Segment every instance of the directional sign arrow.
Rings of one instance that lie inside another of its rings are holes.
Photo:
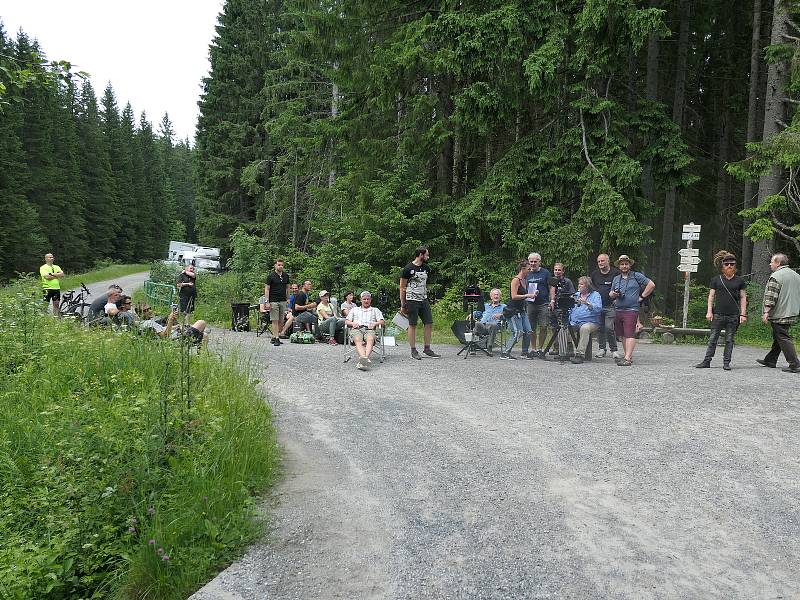
[[[683,248],[678,250],[679,256],[684,257],[699,256],[699,249],[695,248]]]
[[[692,223],[688,224],[684,224],[683,227],[683,232],[688,233],[699,233],[701,230],[701,225],[697,225]]]
[[[695,241],[700,239],[700,233],[698,232],[683,232],[682,235],[681,239],[684,240],[695,240]]]
[[[676,269],[683,272],[697,272],[698,270],[698,266],[696,265],[682,264]]]
[[[700,263],[701,259],[697,256],[681,256],[680,265],[696,265]]]

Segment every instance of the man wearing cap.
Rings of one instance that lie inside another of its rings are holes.
[[[789,364],[783,371],[793,373],[800,373],[800,363],[790,330],[791,325],[797,322],[800,311],[800,275],[789,267],[788,257],[782,253],[778,253],[772,256],[770,263],[771,275],[767,283],[764,295],[762,321],[772,327],[773,343],[771,349],[765,357],[756,361],[763,366],[775,368],[781,351]]]
[[[40,274],[43,291],[43,295],[45,303],[49,303],[52,299],[53,310],[53,314],[57,316],[61,314],[59,305],[60,299],[60,279],[64,277],[64,273],[59,266],[54,264],[54,256],[51,252],[44,256],[45,263],[40,268]]]
[[[618,366],[631,366],[633,353],[636,345],[636,326],[639,315],[640,304],[653,293],[655,286],[654,282],[646,277],[642,273],[631,271],[634,261],[627,255],[622,254],[615,263],[621,273],[613,278],[609,297],[614,300],[615,316],[615,332],[623,338],[624,357],[616,361]]]
[[[316,308],[318,323],[318,330],[322,333],[329,333],[329,338],[328,343],[331,345],[337,345],[335,338],[336,332],[343,329],[345,324],[345,320],[337,316],[334,306],[330,302],[330,293],[326,290],[319,291],[319,303]]]
[[[361,300],[361,306],[356,306],[349,311],[346,321],[346,325],[351,328],[350,338],[359,356],[356,367],[360,370],[367,370],[371,363],[369,356],[375,343],[377,327],[382,327],[385,323],[382,312],[378,309],[371,306],[371,292],[363,291],[360,296]]]

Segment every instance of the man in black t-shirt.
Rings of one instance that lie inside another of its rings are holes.
[[[270,318],[272,326],[272,339],[271,343],[276,346],[281,345],[279,334],[282,330],[287,307],[289,276],[284,270],[284,260],[279,258],[275,263],[274,270],[269,273],[265,285],[264,297],[269,305]]]
[[[723,370],[730,370],[735,333],[739,325],[745,322],[747,318],[747,307],[746,284],[744,280],[736,274],[736,256],[726,251],[720,251],[715,258],[715,264],[719,265],[720,259],[722,264],[721,273],[713,278],[709,285],[709,292],[707,302],[707,320],[711,321],[711,332],[705,358],[695,366],[699,368],[709,368],[714,355],[721,330],[725,328],[725,344],[723,360]]]
[[[318,320],[315,311],[317,303],[312,301],[310,294],[312,287],[312,283],[309,279],[303,283],[303,287],[294,296],[294,303],[293,314],[298,323],[302,324],[305,329],[310,331],[315,330]]]
[[[179,302],[179,309],[181,314],[186,315],[193,312],[196,300],[197,293],[196,286],[196,274],[194,265],[188,265],[178,276],[176,282],[176,287],[178,292]]]
[[[427,295],[427,285],[431,270],[428,265],[429,253],[427,247],[421,246],[415,250],[415,259],[404,267],[400,277],[400,312],[407,317],[409,322],[408,337],[412,359],[422,360],[416,348],[416,329],[419,318],[422,317],[423,327],[424,348],[422,354],[431,358],[440,358],[439,354],[435,353],[430,346],[432,334],[432,314]]]
[[[609,296],[614,276],[620,275],[620,270],[611,264],[608,254],[600,254],[597,258],[598,268],[591,275],[592,284],[599,293],[602,299],[603,307],[598,336],[599,350],[595,356],[601,358],[606,356],[606,344],[607,342],[614,359],[620,358],[618,351],[614,322],[615,318],[615,312],[613,301]]]

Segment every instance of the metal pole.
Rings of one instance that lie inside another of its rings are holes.
[[[689,296],[689,287],[691,276],[691,272],[685,272],[685,285],[683,303],[683,312],[682,327],[685,329],[687,326],[687,319]],[[692,241],[688,240],[686,245],[687,249],[692,249]]]

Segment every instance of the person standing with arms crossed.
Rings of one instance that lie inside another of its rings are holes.
[[[764,324],[768,324],[772,327],[773,344],[767,355],[763,358],[756,361],[763,366],[773,368],[777,367],[777,359],[782,351],[789,365],[781,371],[793,373],[800,373],[800,361],[790,331],[791,325],[797,322],[800,311],[800,275],[789,267],[788,257],[782,253],[778,253],[772,256],[770,263],[771,275],[767,283],[764,294],[762,320]]]
[[[615,360],[621,358],[618,352],[614,320],[615,320],[615,311],[612,300],[609,295],[613,278],[621,273],[618,269],[610,265],[610,256],[604,253],[597,256],[598,269],[591,273],[591,282],[602,298],[602,316],[598,333],[598,342],[599,350],[595,355],[596,359],[606,357],[606,345],[607,343]]]
[[[632,356],[636,346],[636,328],[641,302],[652,294],[655,286],[654,282],[641,273],[630,270],[634,262],[628,255],[623,254],[616,260],[616,265],[620,270],[620,274],[614,277],[612,281],[612,289],[608,296],[615,300],[615,329],[623,339],[624,357],[616,361],[617,366],[632,366]]]
[[[287,308],[289,281],[289,275],[284,270],[284,263],[283,259],[278,258],[275,263],[274,268],[269,274],[266,281],[265,286],[264,296],[269,306],[271,325],[272,338],[271,342],[273,346],[281,345],[280,336],[283,327],[283,323]]]
[[[709,368],[715,353],[717,342],[722,329],[726,331],[723,364],[723,369],[727,371],[731,370],[731,362],[734,343],[734,337],[738,326],[747,320],[747,306],[746,283],[742,278],[736,275],[736,256],[726,250],[721,250],[713,257],[714,266],[721,267],[721,273],[713,278],[709,285],[706,319],[711,322],[709,341],[704,359],[694,367],[698,368]]]
[[[439,354],[435,353],[430,346],[432,334],[432,314],[430,304],[427,297],[427,284],[431,271],[428,265],[429,251],[426,247],[422,246],[415,249],[415,258],[403,269],[400,279],[400,312],[409,319],[408,337],[412,359],[421,360],[421,356],[416,348],[416,331],[418,320],[422,317],[423,327],[424,348],[422,354],[431,358],[440,358]]]
[[[46,304],[52,300],[53,312],[54,316],[60,316],[60,279],[64,277],[64,273],[59,266],[54,264],[54,256],[51,252],[44,256],[45,263],[39,268],[43,293],[43,297]]]

